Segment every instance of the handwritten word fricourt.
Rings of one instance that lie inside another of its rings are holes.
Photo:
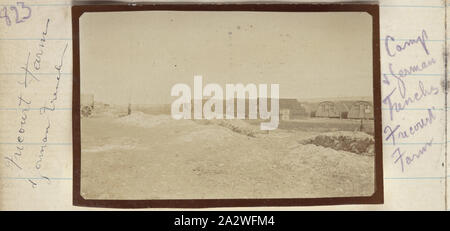
[[[386,134],[385,141],[390,141],[393,145],[397,145],[397,140],[406,139],[407,139],[414,136],[419,132],[428,127],[436,120],[436,115],[433,113],[434,107],[431,109],[427,109],[428,113],[427,117],[426,118],[422,118],[413,124],[411,125],[406,129],[402,129],[402,125],[398,124],[393,128],[389,125],[385,126],[384,131],[385,136]]]

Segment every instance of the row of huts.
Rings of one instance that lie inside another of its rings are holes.
[[[307,102],[299,102],[295,99],[280,99],[280,116],[281,120],[299,119],[303,117],[333,118],[348,119],[374,119],[373,103],[369,101],[331,101],[313,102],[315,103]]]
[[[302,104],[306,107],[310,109],[307,110],[310,111],[312,117],[332,118],[351,119],[374,119],[374,114],[373,103],[369,101],[324,101],[317,103],[308,103]]]
[[[310,117],[327,118],[354,119],[374,119],[373,103],[369,101],[354,101],[349,100],[345,101],[333,101],[311,102],[301,102],[296,99],[282,98],[279,101],[279,115],[281,120],[288,120],[310,118]],[[129,105],[128,110],[136,110],[151,114],[170,114],[171,110],[171,105]],[[94,109],[94,95],[81,95],[80,104],[81,104],[82,114],[91,114],[90,111]],[[249,99],[245,99],[245,117],[248,118],[249,112]],[[237,99],[234,99],[234,111],[236,117],[237,115]],[[271,111],[270,98],[266,100],[268,109]],[[223,102],[223,112],[226,113],[226,101]],[[194,101],[191,102],[192,114]],[[203,99],[203,105],[207,100]],[[259,107],[259,101],[257,100],[258,109]]]
[[[311,117],[328,118],[353,119],[374,119],[373,103],[369,101],[326,101],[310,103],[312,102],[301,102],[296,99],[282,98],[279,101],[279,115],[281,120],[287,120],[311,118]],[[245,99],[245,117],[249,118],[249,99]],[[234,99],[234,116],[237,117],[237,99]],[[268,109],[271,110],[271,98],[266,99]],[[226,100],[223,103],[223,112],[226,113]],[[194,101],[191,102],[192,114],[193,110]],[[259,108],[259,100],[256,100],[257,108]],[[203,99],[203,104],[208,100]],[[168,107],[165,111],[170,111]]]

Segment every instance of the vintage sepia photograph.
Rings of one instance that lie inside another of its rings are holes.
[[[342,6],[334,5],[295,5],[291,9],[280,5],[268,5],[259,8],[251,5],[224,5],[215,9],[213,5],[176,5],[137,7],[111,7],[107,8],[76,7],[74,29],[74,61],[74,101],[74,203],[81,205],[124,207],[213,207],[230,206],[299,205],[362,203],[382,203],[381,154],[381,120],[378,39],[378,7],[365,5]]]

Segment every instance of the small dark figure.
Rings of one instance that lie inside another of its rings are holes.
[[[362,133],[363,129],[363,119],[361,119],[360,124],[360,129],[359,129]]]

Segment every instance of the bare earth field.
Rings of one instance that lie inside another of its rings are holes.
[[[268,133],[260,131],[257,125],[252,125],[243,121],[212,121],[174,120],[167,115],[150,115],[135,111],[130,116],[98,116],[81,119],[82,152],[81,157],[81,194],[86,199],[215,199],[238,198],[306,198],[356,196],[370,196],[374,190],[374,156],[330,148],[335,140],[326,141],[328,146],[317,146],[312,142],[325,140],[318,135],[339,137],[341,133],[329,134],[319,130],[278,129]],[[367,133],[348,131],[343,135],[366,138]]]

